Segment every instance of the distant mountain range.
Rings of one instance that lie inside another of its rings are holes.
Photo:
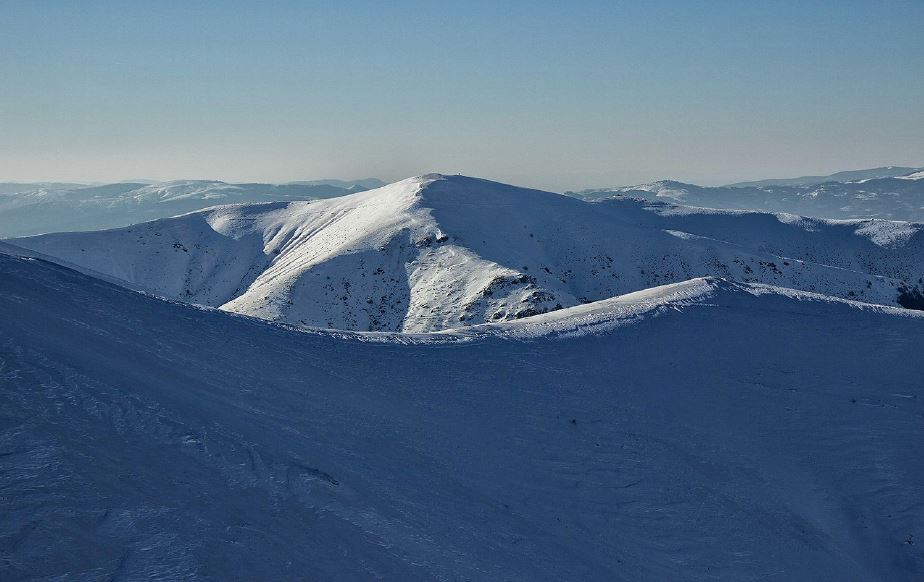
[[[889,168],[843,172],[828,176],[773,180],[714,187],[708,187],[668,180],[633,186],[584,190],[565,194],[587,200],[597,200],[615,196],[624,196],[671,202],[690,206],[721,209],[783,212],[813,217],[835,219],[877,218],[881,219],[924,222],[924,172],[917,168]],[[852,178],[857,176],[867,176],[849,181],[835,181],[836,177]]]
[[[350,180],[329,179],[325,180],[301,181],[288,182],[287,185],[301,185],[314,186],[325,185],[334,186],[347,189],[372,189],[384,186],[387,183],[377,178],[364,178],[366,179]]]
[[[82,188],[90,186],[89,184],[57,182],[35,182],[31,183],[11,182],[0,182],[0,195],[7,194],[14,194],[34,191],[43,189],[52,190],[62,190]]]
[[[285,184],[233,183],[211,180],[179,180],[167,182],[136,181],[93,185],[57,182],[21,183],[0,183],[0,238],[15,237],[54,232],[97,230],[120,227],[200,210],[214,205],[325,199],[382,187],[385,183],[375,178],[352,180],[322,180],[290,182]],[[667,180],[633,186],[567,191],[566,195],[587,200],[596,200],[618,196],[664,201],[696,207],[788,213],[821,218],[842,219],[872,218],[924,222],[924,172],[919,168],[892,166],[840,172],[831,175],[745,182],[725,186],[707,187]]]
[[[873,179],[905,176],[920,171],[924,168],[893,166],[887,166],[862,170],[854,170],[842,171],[827,175],[815,176],[804,176],[795,178],[769,179],[728,184],[731,187],[783,186],[807,186],[829,182],[848,182]]]
[[[327,180],[281,184],[249,183],[229,183],[211,180],[183,180],[153,183],[141,182],[123,182],[101,185],[86,185],[63,183],[38,183],[30,184],[0,183],[0,238],[48,232],[94,230],[117,227],[198,210],[219,204],[296,200],[308,200],[335,197],[382,185],[381,181],[372,179],[353,181]]]

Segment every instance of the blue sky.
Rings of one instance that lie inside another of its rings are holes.
[[[0,0],[0,180],[93,180],[199,178],[274,181],[335,177],[378,176],[388,180],[431,171],[461,173],[551,189],[627,184],[663,177],[710,183],[894,164],[924,165],[924,1],[886,2],[351,2],[64,2]]]

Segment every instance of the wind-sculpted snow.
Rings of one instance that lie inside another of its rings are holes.
[[[518,319],[665,284],[706,276],[781,286],[881,304],[913,306],[924,287],[924,235],[918,225],[877,221],[842,223],[769,214],[707,211],[620,198],[592,204],[564,196],[458,176],[426,175],[381,188],[329,200],[225,206],[111,231],[54,234],[13,240],[19,245],[129,282],[152,293],[279,322],[345,330],[423,332]]]
[[[171,302],[127,290],[48,262],[0,255],[0,572],[1,579],[404,580],[920,580],[924,575],[924,464],[918,445],[924,438],[924,388],[919,353],[924,337],[924,320],[918,312],[850,302],[754,284],[704,278],[524,319],[429,335],[300,330],[220,311]]]

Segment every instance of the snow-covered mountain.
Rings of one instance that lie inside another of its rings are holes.
[[[71,184],[0,184],[0,206],[0,237],[23,236],[47,232],[93,230],[124,226],[153,219],[172,216],[220,204],[327,198],[367,189],[358,183],[342,182],[331,184],[324,181],[312,183],[272,184],[250,183],[236,184],[206,180],[183,180],[151,184],[126,182],[91,186]]]
[[[900,168],[910,173],[897,177],[882,177],[843,182],[831,181],[801,185],[768,184],[707,187],[668,180],[627,187],[584,190],[567,194],[581,199],[594,200],[617,196],[629,196],[652,200],[665,200],[686,205],[710,208],[782,212],[822,218],[841,219],[870,218],[924,222],[924,174],[912,168]]]
[[[850,580],[915,581],[923,578],[924,466],[918,445],[924,438],[924,394],[919,353],[924,337],[922,313],[862,304],[759,285],[700,279],[516,321],[430,335],[371,334],[298,330],[134,293],[44,261],[0,255],[0,570],[3,579],[393,580]]]
[[[54,234],[17,239],[13,243],[128,282],[159,295],[285,323],[350,330],[431,331],[520,318],[694,277],[717,276],[747,282],[761,282],[887,305],[920,306],[924,301],[924,233],[919,225],[878,221],[829,222],[782,215],[706,212],[621,198],[592,203],[560,195],[459,176],[426,175],[357,194],[321,201],[226,206],[111,231]]]
[[[831,182],[848,182],[884,178],[901,177],[924,169],[918,167],[884,166],[880,167],[860,170],[848,170],[826,175],[814,175],[789,178],[767,179],[727,184],[731,187],[780,186],[808,186]]]

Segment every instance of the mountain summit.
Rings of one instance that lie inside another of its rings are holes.
[[[350,330],[424,332],[516,319],[704,275],[776,285],[888,305],[901,305],[905,296],[916,297],[918,280],[924,273],[924,234],[917,225],[881,221],[827,222],[785,215],[710,212],[624,199],[591,202],[469,177],[426,174],[373,190],[326,200],[221,206],[190,214],[108,231],[54,234],[13,240],[16,244],[128,282],[158,295],[285,323]]]

